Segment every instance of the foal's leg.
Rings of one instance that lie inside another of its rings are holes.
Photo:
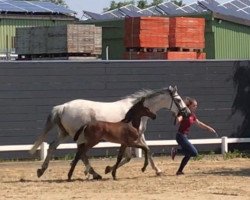
[[[84,145],[86,144],[82,143],[84,144],[77,145],[77,152],[75,156],[73,161],[71,163],[71,167],[68,173],[68,181],[70,181],[74,171],[75,167],[82,155],[84,150]]]
[[[115,164],[113,169],[112,172],[113,179],[116,180],[116,171],[119,165],[119,164],[121,161],[124,154],[124,152],[127,146],[121,145],[121,147],[120,147],[118,155],[116,164]]]
[[[88,157],[86,154],[86,151],[84,151],[82,155],[82,158],[81,158],[84,163],[85,167],[86,167],[85,174],[86,175],[89,173],[93,175],[93,179],[97,180],[102,179],[102,176],[97,173],[90,164]]]
[[[119,164],[117,168],[121,167],[122,166],[130,161],[132,157],[132,149],[131,147],[127,147],[124,153],[125,157]],[[105,170],[105,174],[109,173],[113,170],[115,165],[111,166],[107,166]]]
[[[162,171],[158,168],[154,162],[151,154],[149,154],[149,160],[152,168],[156,171],[156,175],[161,175],[162,173]],[[143,133],[142,135],[141,133],[140,138],[141,143],[143,143],[146,147],[147,145],[148,150],[149,149],[148,145],[146,143],[145,138]]]

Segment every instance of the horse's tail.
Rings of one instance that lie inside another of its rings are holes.
[[[47,118],[47,120],[44,128],[43,131],[38,137],[35,142],[33,146],[30,150],[29,152],[30,154],[34,154],[38,148],[42,143],[45,139],[48,133],[60,119],[60,117],[63,111],[63,107],[60,105],[54,107],[51,112]]]

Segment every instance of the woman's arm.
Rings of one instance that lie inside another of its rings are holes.
[[[176,124],[180,124],[180,123],[183,119],[184,118],[180,115],[181,116],[177,116],[176,119]]]
[[[213,128],[202,122],[197,119],[196,118],[196,122],[195,123],[198,127],[209,131],[209,132],[216,133],[216,132]]]

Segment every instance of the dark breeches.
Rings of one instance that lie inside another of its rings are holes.
[[[176,135],[176,139],[177,143],[183,148],[177,151],[185,155],[182,161],[178,170],[178,171],[182,172],[182,171],[192,156],[193,157],[194,157],[198,155],[198,151],[197,150],[189,141],[186,135],[181,133],[177,133]]]

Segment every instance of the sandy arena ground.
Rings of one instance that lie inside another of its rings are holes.
[[[167,200],[171,199],[200,200],[250,200],[250,159],[239,159],[223,160],[222,157],[211,157],[205,158],[199,161],[190,161],[186,168],[184,176],[176,176],[175,174],[182,157],[177,157],[175,161],[170,160],[170,158],[163,157],[154,158],[158,166],[163,170],[164,175],[157,177],[151,167],[149,166],[144,174],[140,170],[143,164],[143,160],[139,159],[134,159],[128,164],[117,171],[117,182],[112,179],[111,174],[105,175],[104,172],[105,167],[114,163],[116,159],[99,159],[97,160],[91,159],[92,166],[104,177],[99,181],[88,180],[84,175],[81,162],[79,162],[74,173],[72,182],[66,182],[70,161],[52,161],[48,169],[39,180],[36,176],[36,169],[40,167],[41,163],[37,161],[31,162],[6,162],[0,163],[0,200],[8,199],[15,200],[66,200],[87,199],[110,200],[114,199],[123,200]]]

